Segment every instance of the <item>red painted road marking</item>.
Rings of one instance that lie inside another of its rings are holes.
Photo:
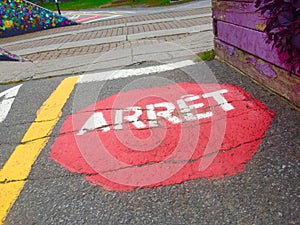
[[[104,16],[89,16],[91,17],[80,18],[75,20],[75,22],[78,22],[79,23],[91,20],[102,18]]]
[[[70,171],[89,175],[86,179],[109,190],[123,191],[143,187],[154,187],[180,183],[187,180],[201,178],[220,178],[226,175],[233,175],[244,170],[246,162],[250,160],[259,147],[262,138],[272,120],[273,112],[267,109],[259,100],[255,100],[241,88],[231,85],[184,83],[179,83],[171,85],[130,91],[116,94],[83,109],[67,118],[60,131],[61,135],[56,140],[52,148],[51,157]]]

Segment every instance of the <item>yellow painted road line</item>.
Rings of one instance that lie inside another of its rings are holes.
[[[31,125],[25,134],[21,142],[22,144],[18,145],[8,160],[0,171],[0,224],[3,223],[10,209],[18,197],[26,182],[26,180],[30,172],[32,166],[42,150],[47,143],[54,127],[60,118],[62,113],[62,109],[72,92],[79,77],[71,77],[63,80],[56,89],[44,103],[38,111],[35,121]]]

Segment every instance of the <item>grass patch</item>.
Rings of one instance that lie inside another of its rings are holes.
[[[133,6],[141,5],[150,6],[161,6],[170,5],[170,0],[71,0],[69,1],[61,2],[60,1],[59,6],[61,10],[76,10],[92,8],[105,7],[112,7],[128,5]],[[50,10],[55,11],[57,10],[56,6],[54,2],[52,3],[46,2],[42,4],[41,5],[41,6]],[[180,3],[188,2],[191,0],[184,0],[177,2]]]
[[[92,8],[96,8],[101,6],[102,5],[110,4],[113,1],[111,0],[72,0],[70,1],[58,3],[61,10],[76,10]],[[53,11],[57,10],[56,4],[54,3],[44,2],[46,3],[41,4],[41,6],[45,8]]]
[[[197,56],[197,61],[209,61],[214,59],[216,55],[216,54],[214,49],[200,53],[197,54],[198,58]]]
[[[1,83],[0,84],[7,85],[13,84],[17,84],[24,81],[25,80],[18,80],[16,81],[9,81]]]

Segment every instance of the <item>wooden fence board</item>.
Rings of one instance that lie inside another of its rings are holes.
[[[271,64],[266,61],[261,59],[254,55],[245,52],[218,39],[215,39],[215,49],[218,56],[225,61],[240,70],[244,73],[250,76],[255,80],[260,83],[269,88],[275,92],[283,96],[296,106],[300,107],[300,78],[294,74],[289,75],[289,72],[277,66]]]
[[[213,11],[213,18],[220,21],[226,22],[245,27],[252,29],[263,31],[265,27],[266,21],[260,14],[259,12],[256,12],[256,8],[255,8],[253,3],[249,3],[232,1],[219,1],[214,4]]]
[[[265,60],[271,63],[283,68],[283,69],[290,70],[289,65],[284,64],[285,57],[282,55],[279,56],[277,49],[273,48],[271,44],[266,44],[266,35],[262,32],[256,31],[232,24],[226,23],[218,20],[217,26],[218,34],[218,38],[224,42],[239,48],[249,53]],[[297,75],[300,75],[298,72]]]

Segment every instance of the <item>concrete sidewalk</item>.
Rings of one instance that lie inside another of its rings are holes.
[[[13,53],[28,57],[34,62],[30,63],[20,63],[0,62],[1,67],[0,76],[0,82],[4,83],[32,79],[36,79],[55,76],[79,74],[101,70],[109,70],[113,68],[121,67],[145,61],[156,61],[164,63],[184,59],[195,59],[198,52],[209,50],[213,48],[213,38],[211,20],[211,8],[200,8],[196,9],[178,12],[162,13],[144,16],[127,17],[69,27],[60,28],[13,37],[0,40],[0,45]]]

